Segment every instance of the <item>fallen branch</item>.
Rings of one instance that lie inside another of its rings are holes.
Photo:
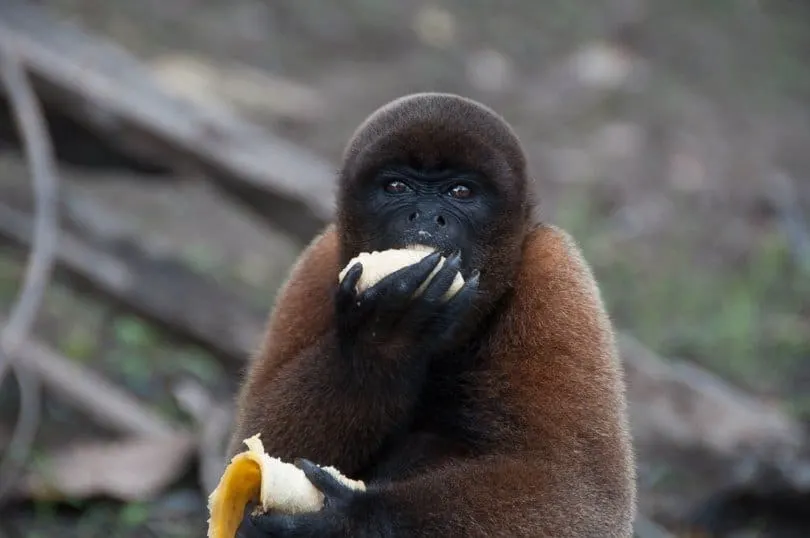
[[[17,498],[21,496],[42,499],[80,498],[104,493],[125,500],[143,500],[152,496],[180,476],[193,456],[196,445],[194,436],[187,428],[171,423],[96,373],[60,355],[46,346],[28,339],[16,349],[12,367],[20,383],[22,412],[5,461],[13,462],[15,473],[21,469],[33,441],[40,415],[39,386],[34,390],[29,385],[33,383],[40,384],[102,425],[126,438],[111,442],[78,443],[56,449],[49,454],[47,472],[35,468],[18,478],[1,483],[4,496]]]
[[[765,497],[787,491],[810,493],[810,447],[804,426],[778,408],[755,398],[696,365],[676,360],[664,360],[629,335],[619,334],[619,345],[627,376],[631,421],[636,450],[644,468],[640,475],[640,489],[649,493],[639,499],[644,515],[672,525],[688,522],[704,503],[720,492],[732,499],[735,491],[761,491]],[[671,491],[655,482],[655,470],[662,468],[669,474],[681,477],[680,485],[673,484]]]
[[[142,253],[136,244],[116,252],[106,250],[67,231],[63,231],[57,249],[57,264],[88,284],[95,290],[111,298],[137,313],[227,359],[241,363],[255,349],[264,326],[264,315],[249,308],[232,293],[211,280],[191,271],[180,263],[172,260],[156,260]],[[0,202],[0,237],[19,245],[31,246],[32,226],[31,217]]]
[[[279,225],[295,236],[309,239],[333,213],[333,197],[326,194],[333,184],[331,166],[322,159],[223,110],[210,110],[173,96],[159,87],[149,69],[122,49],[107,41],[89,35],[73,24],[55,20],[42,7],[19,0],[3,0],[0,4],[0,48],[14,44],[21,60],[34,79],[42,99],[59,104],[62,111],[119,144],[123,149],[158,163],[169,163],[175,168],[197,168],[209,173],[218,184],[267,219]]]
[[[13,110],[18,129],[24,142],[26,155],[31,173],[35,197],[35,218],[32,236],[32,251],[27,265],[22,289],[0,334],[0,384],[9,365],[14,372],[20,389],[20,408],[19,417],[5,456],[0,465],[0,502],[8,495],[15,485],[20,471],[28,458],[39,426],[40,412],[39,383],[20,364],[14,364],[14,355],[30,333],[50,279],[58,233],[57,212],[57,178],[51,145],[37,99],[19,62],[13,44],[0,44],[0,78]]]
[[[25,142],[26,155],[31,174],[34,191],[35,216],[31,236],[32,251],[26,270],[22,290],[0,335],[0,383],[10,357],[18,345],[25,340],[33,325],[36,315],[45,293],[52,269],[58,235],[57,208],[58,199],[56,170],[53,160],[53,153],[36,96],[28,83],[26,75],[18,61],[15,48],[6,44],[0,47],[0,78],[12,105],[18,128]]]
[[[775,405],[767,405],[696,365],[681,361],[671,360],[665,361],[628,334],[620,334],[619,341],[622,357],[626,368],[630,401],[641,405],[631,409],[638,440],[666,440],[668,444],[690,449],[701,448],[726,457],[746,455],[775,461],[794,458],[804,443],[804,431],[800,423],[789,417]]]
[[[172,436],[182,429],[164,419],[131,396],[91,370],[79,365],[42,344],[29,339],[15,352],[17,363],[21,369],[39,379],[44,386],[114,432],[135,436]]]

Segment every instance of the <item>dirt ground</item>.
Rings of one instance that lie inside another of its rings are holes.
[[[810,13],[797,3],[723,0],[717,2],[648,0],[640,24],[627,34],[633,48],[618,55],[604,44],[626,12],[633,14],[641,2],[614,0],[598,3],[575,0],[484,2],[480,1],[308,0],[172,0],[53,0],[53,8],[100,34],[108,35],[151,64],[168,85],[189,97],[227,106],[335,162],[356,125],[377,106],[404,93],[423,90],[454,91],[484,101],[511,121],[526,145],[545,217],[572,230],[593,264],[616,323],[662,355],[694,360],[749,390],[782,401],[791,412],[810,417],[810,253],[791,227],[810,209],[810,61]],[[76,189],[120,209],[132,231],[148,237],[155,252],[180,252],[191,264],[259,293],[258,306],[266,307],[301,246],[239,211],[199,181],[145,187],[124,174],[99,178],[67,170],[67,180]],[[143,380],[153,365],[163,363],[167,378],[187,371],[217,387],[219,374],[216,364],[197,350],[175,347],[136,318],[122,316],[59,286],[50,298],[44,325],[66,355],[92,363],[145,398],[161,403],[163,390]],[[200,493],[189,486],[146,505],[94,505],[94,509],[67,511],[46,504],[25,508],[23,521],[37,520],[36,528],[18,536],[50,536],[62,521],[84,521],[80,536],[100,536],[114,527],[116,536],[189,536],[187,520],[200,521]],[[20,256],[0,250],[0,299],[9,302],[19,281]],[[0,174],[25,174],[24,167],[14,155],[0,160]],[[775,178],[780,171],[789,176],[794,194],[785,197]],[[100,345],[93,336],[101,325],[111,335]],[[199,81],[207,69],[218,74],[205,85]],[[70,324],[56,322],[78,312],[85,313]],[[126,358],[147,357],[139,368]],[[63,427],[78,417],[62,417]],[[654,477],[644,487],[657,488]]]

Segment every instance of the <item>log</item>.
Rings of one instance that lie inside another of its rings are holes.
[[[69,21],[57,21],[44,8],[22,0],[3,0],[0,4],[0,47],[12,49],[32,77],[42,100],[49,105],[58,104],[59,109],[107,139],[116,141],[127,152],[178,168],[191,167],[208,173],[220,186],[266,218],[295,236],[308,241],[334,213],[334,197],[331,192],[333,169],[325,160],[224,110],[207,109],[162,90],[144,65],[121,48],[108,41],[90,35]]]
[[[727,525],[737,525],[741,529],[751,522],[747,518],[759,516],[780,529],[790,522],[796,497],[810,500],[810,444],[804,424],[785,413],[775,404],[762,401],[692,363],[671,359],[664,360],[628,334],[619,333],[618,342],[626,372],[632,431],[640,467],[640,490],[647,493],[638,499],[641,512],[671,526],[680,532],[717,531]],[[678,481],[665,485],[655,483],[656,469],[665,469],[667,474],[680,477]]]
[[[99,172],[124,170],[138,174],[144,178],[154,175],[161,176],[161,180],[172,180],[172,170],[164,163],[158,163],[154,158],[138,155],[119,146],[116,141],[90,128],[61,111],[59,103],[41,103],[49,134],[52,141],[55,157],[59,164],[67,164],[83,170]],[[0,89],[0,149],[7,147],[20,151],[24,144],[13,126],[12,113],[7,100]]]
[[[36,376],[39,381],[66,401],[71,403],[101,424],[118,433],[135,436],[173,436],[183,429],[171,423],[98,374],[61,355],[42,343],[30,338],[14,353],[18,365]]]
[[[636,438],[640,442],[650,442],[665,439],[668,444],[689,449],[701,448],[713,453],[729,457],[745,455],[769,460],[776,464],[796,457],[804,442],[804,430],[799,422],[789,417],[775,405],[766,404],[707,371],[694,364],[672,359],[664,360],[628,334],[620,334],[618,340],[626,371],[630,401],[639,404],[631,409]]]
[[[143,254],[137,245],[114,249],[105,248],[63,229],[57,248],[57,266],[105,296],[152,321],[222,357],[241,364],[257,345],[264,326],[264,315],[250,308],[234,294],[218,285],[212,280],[190,270],[174,260],[157,260]],[[30,247],[32,235],[32,219],[28,214],[0,202],[0,237],[19,246]]]

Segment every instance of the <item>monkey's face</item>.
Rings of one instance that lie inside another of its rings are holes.
[[[359,185],[353,197],[357,206],[357,213],[364,217],[358,220],[360,235],[366,239],[365,250],[382,250],[420,244],[434,247],[447,256],[456,251],[460,251],[462,260],[462,273],[465,277],[485,261],[481,258],[481,249],[476,248],[486,237],[502,207],[497,191],[477,172],[470,170],[446,169],[423,169],[402,165],[389,165],[381,168]]]
[[[492,112],[466,99],[442,94],[422,94],[404,98],[375,112],[360,126],[347,147],[339,176],[338,201],[338,230],[341,240],[341,266],[361,252],[376,251],[418,244],[434,247],[447,256],[456,251],[461,253],[461,273],[466,279],[477,269],[481,274],[478,296],[496,297],[510,282],[518,265],[529,209],[524,154],[519,142],[507,124]]]

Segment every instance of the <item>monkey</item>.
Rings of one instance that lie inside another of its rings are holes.
[[[454,93],[426,92],[402,96],[376,109],[360,124],[346,146],[337,176],[336,216],[303,251],[280,290],[262,339],[240,389],[230,455],[237,453],[242,439],[259,432],[269,455],[294,462],[325,496],[322,510],[310,513],[245,515],[238,537],[341,537],[470,536],[474,537],[623,538],[631,536],[636,507],[635,464],[629,429],[623,369],[618,357],[613,326],[593,272],[570,233],[539,218],[525,151],[513,127],[491,107]],[[362,261],[350,266],[341,282],[336,276],[358,253],[408,247],[418,243],[436,251],[388,275],[364,290],[354,289],[363,270]],[[364,492],[348,489],[319,467],[329,465],[366,484]],[[413,295],[443,256],[446,260],[418,297]],[[465,281],[450,299],[443,298],[458,272]]]

